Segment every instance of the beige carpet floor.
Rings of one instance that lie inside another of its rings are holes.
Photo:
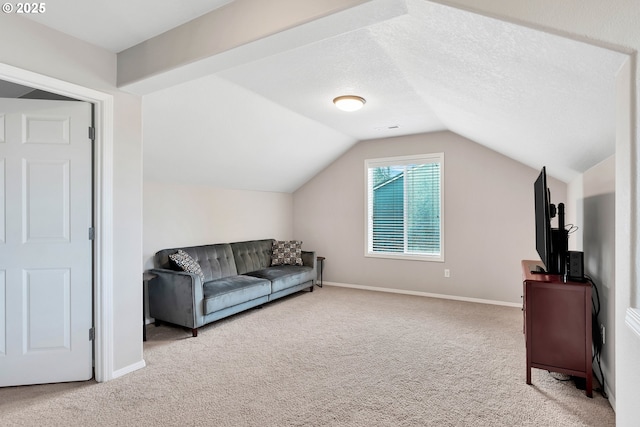
[[[534,369],[531,386],[525,384],[525,352],[520,309],[324,286],[312,292],[300,293],[201,328],[197,339],[181,328],[149,325],[144,351],[147,367],[107,383],[90,382],[16,387],[0,389],[0,425],[7,426],[615,426],[615,415],[607,400],[595,392],[591,400],[570,381],[560,382],[545,371]]]

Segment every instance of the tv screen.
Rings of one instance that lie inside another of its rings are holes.
[[[544,166],[534,184],[535,214],[536,244],[536,248],[542,262],[546,271],[550,271],[551,261],[552,241],[551,218],[549,194],[546,176],[546,169]]]

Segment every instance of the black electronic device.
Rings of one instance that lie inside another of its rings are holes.
[[[586,281],[584,274],[584,256],[583,252],[579,251],[567,251],[567,273],[568,280],[575,281]]]
[[[550,196],[550,192],[547,185],[546,168],[544,166],[534,184],[535,219],[536,237],[536,248],[547,274],[560,274],[565,275],[567,271],[568,233],[565,227],[565,220],[564,203],[559,203],[557,207],[551,203]],[[558,218],[558,228],[552,228],[551,221],[557,214]]]

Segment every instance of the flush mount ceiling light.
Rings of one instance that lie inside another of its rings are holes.
[[[346,95],[344,96],[340,96],[333,99],[333,102],[337,108],[341,110],[350,112],[358,110],[363,107],[367,100],[359,96],[351,95]]]

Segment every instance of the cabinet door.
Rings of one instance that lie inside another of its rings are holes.
[[[528,313],[532,316],[531,329],[531,362],[537,364],[584,372],[586,371],[585,361],[586,337],[585,331],[586,321],[585,287],[555,284],[533,284],[528,295],[527,305]]]

